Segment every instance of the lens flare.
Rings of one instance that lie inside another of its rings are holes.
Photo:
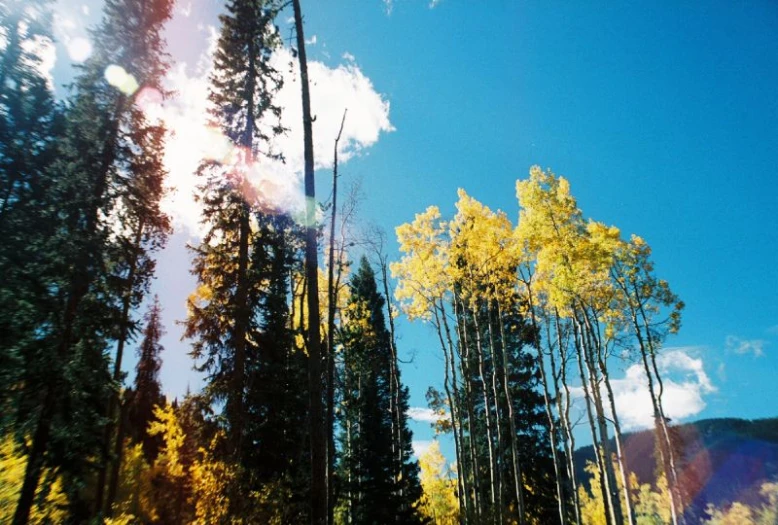
[[[136,94],[134,99],[135,103],[148,117],[161,119],[163,116],[163,96],[160,91],[152,87],[147,87],[140,88],[140,91]]]
[[[134,94],[137,90],[139,86],[137,80],[123,68],[118,65],[112,64],[107,67],[104,73],[104,77],[109,84],[118,89],[127,96]]]
[[[85,61],[92,55],[92,45],[88,39],[81,37],[75,37],[67,43],[67,49],[69,57],[76,63],[80,63]]]

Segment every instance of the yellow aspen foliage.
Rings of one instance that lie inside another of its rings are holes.
[[[0,443],[0,523],[10,523],[12,518],[23,482],[28,457],[20,451],[11,435],[6,435]],[[67,510],[68,500],[64,492],[62,478],[50,469],[44,469],[36,494],[35,502],[30,515],[29,523],[33,525],[64,522],[67,516]]]
[[[198,455],[190,470],[192,491],[192,499],[194,503],[195,511],[194,525],[206,525],[214,523],[223,523],[229,514],[229,499],[227,495],[227,488],[231,486],[235,477],[235,471],[233,467],[222,461],[215,459],[211,451],[218,447],[218,442],[224,439],[224,434],[220,432],[213,439],[208,449],[202,447],[198,448]]]
[[[404,313],[411,319],[429,320],[435,307],[436,302],[444,297],[451,289],[448,271],[448,244],[444,236],[446,231],[446,223],[442,221],[438,207],[432,205],[423,213],[417,214],[413,222],[404,224],[396,228],[400,252],[404,254],[401,260],[390,265],[392,276],[398,280],[396,297]]]
[[[435,440],[419,458],[420,471],[420,480],[423,492],[419,505],[422,515],[430,519],[434,525],[455,525],[459,523],[459,505],[456,492],[457,488],[456,478],[447,466],[446,461],[440,450],[439,442]]]
[[[473,304],[480,298],[509,301],[515,288],[515,269],[518,263],[518,252],[514,246],[516,239],[513,233],[513,226],[505,213],[493,211],[460,189],[458,193],[459,199],[456,205],[458,212],[449,224],[450,247],[448,259],[452,262],[448,267],[452,281],[460,283],[463,299]]]
[[[292,327],[295,335],[295,348],[303,350],[308,355],[305,346],[305,334],[307,334],[307,303],[304,293],[304,274],[297,272],[292,277],[292,283],[294,307],[291,318]],[[321,268],[318,269],[320,334],[323,340],[327,338],[329,298],[328,289],[328,276]],[[341,286],[337,289],[336,302],[336,312],[343,312],[348,303],[350,295],[349,287],[344,285],[348,277],[347,266],[344,264],[341,277]]]
[[[633,489],[632,498],[638,525],[669,525],[672,521],[670,503],[670,496],[668,488],[667,480],[664,474],[660,475],[656,483],[656,490],[649,483],[639,484],[637,477],[633,472],[630,476],[630,485]]]
[[[669,521],[669,494],[666,481],[660,478],[659,483],[659,492],[653,492],[648,484],[641,486],[639,490],[633,490],[631,497],[636,512],[638,525],[661,525],[668,522],[661,521],[666,516]],[[578,488],[578,492],[581,511],[581,520],[583,525],[607,525],[606,516],[598,468],[597,464],[591,461],[586,461],[585,471],[589,476],[589,490],[582,482]],[[638,483],[636,475],[630,474],[630,486],[635,489]],[[617,476],[616,480],[618,493],[622,493],[623,488],[621,478]],[[626,513],[627,509],[624,501],[620,500],[622,512]],[[640,514],[640,509],[645,509],[651,514]],[[659,516],[658,521],[654,521],[654,516]]]
[[[736,502],[724,510],[717,509],[711,506],[705,511],[710,515],[706,525],[758,525],[755,519],[754,513],[750,507],[740,502]]]
[[[619,228],[592,221],[586,222],[571,193],[568,181],[562,177],[558,177],[549,171],[545,172],[535,165],[530,171],[530,179],[517,182],[517,195],[521,208],[518,225],[515,233],[524,265],[533,265],[532,271],[538,292],[546,297],[550,305],[564,314],[575,304],[588,306],[599,312],[605,311],[614,295],[610,279],[610,269],[613,263],[620,236]]]
[[[602,488],[598,474],[597,465],[587,460],[585,470],[590,476],[589,481],[590,487],[588,491],[582,483],[578,488],[579,498],[581,513],[581,520],[584,525],[607,525],[605,509],[602,492]]]
[[[141,443],[134,444],[126,439],[122,460],[116,499],[113,506],[114,516],[112,523],[116,524],[123,523],[134,523],[136,519],[144,523],[155,522],[158,518],[155,505],[155,490],[152,482],[151,469],[145,459]]]
[[[778,482],[763,482],[759,491],[763,501],[761,505],[750,506],[741,502],[735,502],[722,508],[718,508],[711,504],[707,507],[706,512],[708,519],[705,525],[775,525],[778,521]]]
[[[198,525],[224,522],[228,515],[229,509],[228,492],[236,476],[235,467],[215,458],[212,451],[220,448],[220,444],[225,438],[223,431],[217,432],[207,447],[200,446],[193,450],[192,436],[187,436],[174,408],[169,405],[155,408],[156,420],[149,425],[149,435],[160,435],[164,443],[150,474],[156,489],[157,500],[155,504],[161,521],[175,519]]]
[[[681,313],[685,305],[671,290],[667,281],[659,279],[655,276],[653,263],[650,258],[651,248],[642,237],[633,235],[628,242],[622,241],[617,248],[613,276],[621,295],[620,299],[625,308],[633,312],[642,311],[647,317],[652,318],[659,314],[664,310],[668,310],[667,318],[661,322],[666,323],[668,333],[676,333],[680,329],[681,319]]]
[[[170,405],[165,406],[157,406],[154,410],[155,420],[150,423],[148,433],[151,436],[161,435],[163,442],[163,447],[154,465],[164,465],[167,475],[178,478],[186,476],[185,466],[182,461],[181,455],[186,436],[177,418],[174,407]]]

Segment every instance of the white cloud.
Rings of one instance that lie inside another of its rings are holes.
[[[728,351],[732,351],[740,355],[752,353],[756,357],[760,357],[764,355],[765,340],[755,339],[750,340],[742,339],[736,336],[731,335],[726,337],[726,347]]]
[[[344,110],[349,109],[339,148],[339,161],[344,162],[377,142],[381,133],[395,131],[389,120],[390,104],[375,89],[370,79],[355,64],[342,64],[333,69],[318,61],[312,61],[308,63],[311,91],[311,106],[316,120],[314,124],[314,149],[316,153],[316,169],[329,168],[332,164],[332,150]],[[289,49],[283,48],[274,54],[273,61],[275,68],[285,73],[284,86],[277,96],[277,102],[284,110],[283,124],[290,130],[278,141],[277,147],[285,154],[288,164],[301,171],[303,164],[302,109],[300,98],[300,88],[297,64]],[[293,65],[293,72],[289,72],[290,61]]]
[[[167,143],[165,161],[169,174],[169,185],[176,189],[165,198],[164,209],[173,217],[175,226],[185,228],[192,235],[201,236],[200,209],[193,196],[199,182],[194,173],[201,159],[209,156],[223,157],[235,150],[218,131],[207,127],[208,91],[208,75],[218,35],[215,28],[209,27],[211,36],[209,49],[202,57],[199,65],[191,72],[186,64],[181,64],[169,73],[166,86],[176,93],[160,107],[150,110],[165,121],[171,133]],[[389,119],[389,103],[376,91],[369,78],[353,63],[331,68],[318,61],[308,63],[311,91],[311,103],[314,114],[314,148],[316,169],[330,168],[332,164],[332,150],[344,111],[348,107],[348,114],[339,146],[339,161],[343,163],[376,143],[382,133],[394,131]],[[272,200],[274,206],[289,209],[300,209],[304,201],[300,182],[304,161],[301,100],[297,62],[288,48],[282,48],[272,56],[272,63],[284,76],[284,84],[275,101],[283,110],[282,123],[289,131],[274,141],[273,150],[284,155],[286,163],[263,161],[251,170],[252,183],[266,199]]]
[[[433,444],[434,440],[416,440],[412,441],[413,454],[418,458],[422,456],[429,448]]]
[[[662,376],[664,388],[662,402],[666,416],[674,420],[680,420],[699,414],[706,406],[704,396],[717,390],[706,373],[701,358],[695,358],[689,355],[689,349],[668,349],[657,357],[657,364]],[[634,430],[650,428],[654,425],[653,409],[647,382],[642,364],[635,364],[626,369],[624,378],[612,378],[611,381],[617,413],[623,430]],[[579,387],[572,390],[575,397],[582,397],[582,389]],[[602,390],[603,399],[607,401],[607,392],[603,385]]]
[[[306,45],[316,45],[318,40],[316,34],[313,35],[313,36],[308,39],[305,40]]]
[[[423,407],[410,407],[407,412],[408,416],[415,421],[433,423],[437,422],[440,418],[432,409]],[[443,417],[448,420],[448,413]]]

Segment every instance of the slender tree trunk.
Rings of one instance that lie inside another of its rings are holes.
[[[115,413],[120,404],[120,391],[115,394],[110,397],[108,411],[108,423],[105,430],[103,448],[103,462],[99,471],[96,498],[96,514],[104,512],[106,516],[111,516],[113,499],[109,497],[103,505],[103,498],[107,475],[111,465],[111,486],[115,476],[118,481],[119,462],[118,457],[114,458],[114,465],[110,464],[109,450],[114,436]],[[136,252],[131,261],[127,279],[127,286],[124,292],[120,330],[113,372],[113,381],[118,385],[121,380],[121,371],[124,349],[128,336],[129,317],[131,305],[131,298],[134,285],[139,250],[144,228],[144,222],[141,218],[134,240],[133,247]],[[122,446],[120,441],[117,447],[114,443],[114,450],[121,450]]]
[[[655,433],[660,455],[660,461],[667,480],[669,489],[668,493],[670,500],[671,519],[672,525],[678,525],[677,506],[675,491],[673,485],[675,480],[671,471],[666,439],[662,426],[662,412],[659,406],[654,386],[653,376],[649,366],[648,358],[643,339],[635,318],[634,313],[632,317],[635,327],[645,373],[647,378],[650,396],[654,413]]]
[[[442,331],[443,327],[436,306],[433,311],[436,329],[444,355],[444,390],[447,397],[455,442],[455,451],[457,459],[457,464],[460,469],[458,473],[458,497],[460,508],[464,510],[465,520],[460,521],[466,522],[468,506],[467,501],[466,472],[464,460],[463,441],[461,429],[461,420],[459,416],[459,408],[456,401],[458,397],[456,381],[454,358],[454,349],[451,345],[451,339],[449,334],[449,347],[444,341]],[[450,368],[452,375],[448,374]]]
[[[484,415],[486,422],[486,434],[487,448],[489,463],[489,479],[490,513],[493,520],[496,515],[496,482],[495,477],[497,473],[493,439],[493,421],[491,415],[490,401],[486,384],[486,376],[484,372],[484,353],[478,320],[478,315],[475,307],[471,307],[475,332],[478,367],[478,372],[481,390],[481,395],[484,406]]]
[[[529,282],[525,282],[527,290],[527,296],[529,303],[530,316],[533,327],[533,342],[537,352],[537,364],[541,377],[541,383],[543,388],[544,404],[549,430],[549,435],[552,458],[555,474],[555,481],[557,493],[558,511],[560,519],[560,524],[566,525],[567,521],[567,512],[565,506],[565,501],[561,467],[558,455],[557,436],[557,428],[548,386],[548,382],[540,338],[541,336],[540,328],[535,311],[534,300],[531,287]]]
[[[463,471],[463,489],[465,493],[464,497],[473,520],[480,521],[483,513],[481,503],[478,459],[475,450],[472,427],[473,417],[472,392],[470,388],[469,369],[465,363],[469,358],[468,354],[462,354],[462,347],[468,352],[466,335],[460,331],[460,319],[461,315],[456,294],[455,293],[453,301],[457,335],[457,347],[453,342],[445,308],[441,299],[440,304],[441,316],[450,350],[451,359],[450,363],[454,393],[454,400],[459,418],[459,430],[463,464],[468,466]],[[464,392],[459,391],[455,353],[459,360],[460,369]],[[466,429],[462,422],[462,410],[460,406],[464,399]],[[465,437],[465,430],[467,434],[467,441]]]
[[[306,201],[306,250],[305,267],[307,279],[309,283],[307,304],[309,314],[308,333],[310,409],[311,477],[311,525],[320,525],[327,522],[327,491],[326,474],[327,468],[325,427],[323,422],[320,325],[319,319],[317,243],[315,217],[314,151],[313,150],[312,121],[304,31],[300,0],[293,0],[297,47],[300,71],[302,94],[305,170],[304,182]]]
[[[391,398],[390,402],[392,419],[394,456],[396,464],[395,482],[399,482],[399,477],[403,475],[403,453],[405,446],[401,421],[399,372],[393,311],[389,287],[386,258],[379,253],[379,259],[383,289],[385,295],[390,335],[390,349],[392,362],[390,364]],[[399,494],[402,498],[402,487]]]
[[[678,523],[685,524],[683,497],[678,477],[678,473],[674,449],[667,423],[667,419],[664,413],[662,398],[664,392],[664,388],[663,384],[656,360],[656,349],[650,329],[648,319],[642,304],[640,304],[640,311],[648,344],[649,356],[658,386],[657,405],[659,412],[659,422],[662,432],[667,452],[667,460],[669,469],[668,481],[669,491],[674,492],[673,501],[677,509],[675,513]]]
[[[497,379],[499,364],[496,355],[495,343],[492,328],[492,312],[490,300],[486,298],[486,304],[488,316],[486,328],[489,342],[489,349],[491,361],[491,375],[492,397],[494,412],[494,421],[496,433],[496,446],[495,455],[496,477],[496,486],[495,486],[497,497],[496,505],[497,511],[496,515],[498,523],[504,523],[503,512],[502,469],[501,453],[502,449],[501,413],[499,401],[498,378]]]
[[[28,522],[38,484],[43,467],[46,448],[48,442],[54,410],[54,400],[55,390],[53,386],[49,386],[33,439],[29,454],[23,482],[13,520],[13,525],[26,525]]]
[[[353,469],[349,468],[347,473],[348,479],[347,510],[347,521],[349,524],[353,523],[353,497],[352,488],[353,484],[352,473]],[[353,454],[352,441],[352,423],[349,417],[346,422],[346,430],[347,434],[346,441],[346,447],[349,458]]]
[[[603,465],[606,483],[605,490],[610,501],[613,523],[618,524],[624,523],[619,493],[613,466],[613,455],[611,451],[607,422],[600,387],[601,382],[595,362],[595,346],[594,335],[587,321],[586,313],[582,312],[586,328],[584,332],[585,339],[584,352],[584,357],[589,376],[596,417],[597,427],[599,431],[603,458]]]
[[[503,384],[506,400],[508,407],[508,414],[510,433],[511,454],[514,484],[513,488],[517,503],[519,518],[519,525],[523,525],[526,521],[523,488],[522,472],[517,443],[518,438],[517,433],[513,402],[509,384],[510,370],[509,366],[507,341],[505,336],[503,315],[501,307],[498,301],[498,320],[502,345],[503,375]]]
[[[335,250],[335,230],[337,210],[338,151],[338,144],[341,137],[346,116],[347,109],[343,115],[339,131],[334,143],[333,164],[333,191],[329,246],[328,277],[328,305],[327,346],[327,410],[326,415],[327,435],[327,522],[331,525],[334,521],[334,465],[335,453],[334,430],[334,397],[335,392],[334,377],[334,357],[335,301],[334,278]]]
[[[448,364],[451,374],[450,387],[444,384],[451,412],[453,431],[454,429],[456,451],[458,464],[461,468],[458,475],[460,507],[464,510],[460,518],[464,523],[475,510],[471,498],[472,493],[471,489],[472,483],[473,464],[466,459],[464,429],[462,422],[462,413],[460,405],[461,396],[456,370],[456,357],[458,353],[453,345],[448,325],[446,323],[447,338],[449,345],[449,357]]]
[[[467,429],[472,479],[473,501],[476,521],[480,522],[483,516],[483,509],[481,489],[480,471],[477,451],[475,447],[475,434],[473,430],[475,419],[475,412],[473,404],[473,395],[470,349],[467,333],[466,318],[456,292],[454,296],[455,314],[462,348],[464,348],[464,354],[460,356],[460,363],[465,391],[464,395],[467,414]]]
[[[544,403],[546,410],[546,415],[549,427],[549,437],[555,476],[555,481],[557,494],[558,510],[561,525],[567,525],[567,513],[565,501],[564,485],[563,474],[560,462],[557,439],[558,431],[553,411],[548,385],[548,380],[542,351],[538,347],[538,365],[541,375],[541,382],[543,387]]]
[[[125,411],[126,405],[120,401],[119,404],[119,412],[118,416],[116,441],[114,443],[114,464],[111,471],[111,475],[106,503],[106,517],[112,517],[113,513],[113,504],[117,493],[120,474],[120,470],[123,459],[123,447],[126,430]]]
[[[607,489],[607,480],[605,472],[604,453],[599,439],[597,433],[594,415],[592,409],[593,400],[591,390],[597,388],[596,384],[589,384],[587,377],[584,371],[585,353],[583,336],[579,322],[574,316],[575,339],[575,343],[579,373],[584,394],[586,408],[595,456],[598,467],[598,471],[604,507],[605,521],[607,525],[622,525],[619,523],[615,523],[611,510],[612,505],[610,495]]]
[[[627,521],[629,525],[633,525],[635,521],[634,513],[630,496],[631,492],[621,436],[621,430],[608,372],[605,355],[606,349],[601,337],[599,324],[596,319],[596,312],[591,311],[582,305],[583,317],[592,341],[592,359],[599,371],[606,389],[614,430],[614,439],[616,446],[616,458],[622,483],[621,491],[627,515]],[[602,399],[601,389],[598,393]],[[617,483],[615,494],[618,494]],[[607,419],[603,415],[603,420]],[[600,403],[604,405],[601,399]]]
[[[567,475],[573,503],[575,521],[576,525],[581,525],[581,515],[574,461],[575,442],[570,419],[570,392],[567,380],[567,346],[564,342],[559,315],[555,312],[554,318],[560,358],[559,378],[565,391],[563,396],[561,392],[555,369],[556,367],[553,351],[550,358],[557,396],[557,406],[565,438],[563,442],[565,447]]]
[[[613,419],[614,433],[616,447],[617,459],[619,464],[622,483],[622,490],[627,512],[627,517],[629,525],[633,525],[635,521],[634,511],[630,497],[631,493],[631,487],[627,470],[626,458],[625,458],[620,424],[617,412],[612,388],[610,384],[604,362],[601,357],[598,359],[603,376]]]
[[[584,319],[589,331],[592,335],[593,345],[593,357],[597,364],[602,377],[606,390],[613,420],[614,434],[614,438],[616,446],[616,456],[622,483],[622,493],[627,516],[627,521],[629,525],[633,525],[635,521],[634,513],[630,496],[631,492],[625,457],[623,453],[623,447],[621,435],[621,429],[615,405],[615,402],[605,359],[605,346],[602,341],[601,335],[599,329],[599,325],[595,325],[596,321],[596,313],[591,313],[595,318],[593,321],[587,309],[583,307],[583,313]]]

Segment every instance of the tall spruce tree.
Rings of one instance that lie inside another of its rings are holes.
[[[259,331],[256,351],[249,354],[247,361],[247,375],[246,408],[248,417],[245,423],[246,440],[253,445],[245,453],[242,465],[247,469],[247,482],[253,490],[266,490],[266,504],[260,515],[261,521],[277,520],[282,523],[304,523],[309,520],[310,482],[308,468],[310,458],[306,441],[308,437],[307,360],[305,354],[295,348],[288,295],[291,275],[300,272],[303,235],[300,227],[286,214],[270,215],[258,213],[252,260],[258,282],[265,283],[255,315],[259,321]]]
[[[232,514],[250,521],[267,517],[270,500],[284,501],[291,494],[298,499],[307,495],[308,476],[299,474],[309,462],[305,448],[307,409],[301,398],[308,390],[299,388],[306,362],[304,354],[295,352],[288,309],[289,279],[300,257],[300,234],[293,221],[251,183],[252,171],[263,169],[263,163],[273,157],[271,139],[281,132],[280,109],[272,99],[281,85],[281,75],[271,66],[270,55],[281,43],[274,21],[280,6],[274,1],[233,0],[227,4],[214,62],[210,94],[212,123],[231,141],[234,154],[227,159],[205,161],[198,171],[204,179],[199,198],[203,207],[203,220],[208,229],[201,244],[194,249],[194,272],[200,284],[190,299],[185,335],[193,340],[193,356],[207,376],[206,397],[221,407],[219,419],[228,439],[226,458],[239,469],[230,500]],[[304,522],[308,511],[296,504],[276,506],[282,522]],[[252,500],[259,493],[261,501]]]
[[[157,126],[148,126],[134,105],[139,86],[157,90],[166,67],[160,29],[171,13],[171,0],[114,0],[106,2],[102,22],[93,32],[95,54],[80,68],[66,112],[65,130],[57,140],[56,160],[47,169],[51,177],[40,219],[50,226],[47,237],[41,241],[42,254],[39,274],[44,281],[36,293],[52,314],[34,328],[37,345],[24,355],[22,399],[17,410],[20,432],[32,437],[27,468],[13,523],[26,523],[43,466],[47,462],[62,469],[68,481],[74,520],[85,520],[89,510],[82,492],[93,465],[91,461],[103,441],[106,407],[115,387],[109,372],[108,347],[120,338],[127,264],[121,253],[121,219],[122,201],[136,179],[138,162],[148,155],[158,155],[158,140],[148,138],[148,132],[160,136]],[[137,280],[132,283],[134,306],[145,285]],[[123,72],[122,83],[108,72]],[[149,154],[147,147],[151,141],[155,146]]]
[[[407,424],[408,390],[402,386],[399,396],[404,447],[399,465],[392,446],[391,380],[390,376],[392,353],[384,313],[384,299],[378,291],[374,272],[364,256],[357,271],[351,281],[351,294],[342,331],[343,363],[341,372],[340,449],[339,466],[341,514],[345,514],[345,522],[357,524],[390,523],[420,523],[422,519],[416,507],[421,494],[418,464],[412,459],[411,434]]]
[[[514,411],[519,457],[521,462],[523,482],[534,490],[524,492],[524,497],[528,521],[538,523],[554,523],[560,520],[557,510],[557,503],[552,455],[549,436],[550,431],[544,408],[544,400],[540,385],[540,364],[534,355],[534,350],[530,346],[533,340],[531,328],[520,312],[521,308],[517,305],[503,314],[505,340],[504,345],[507,355],[508,368],[507,379]],[[517,506],[513,494],[507,494],[505,502],[508,508]],[[505,465],[510,465],[509,450],[503,452]],[[504,468],[504,475],[510,476],[510,472]],[[565,494],[565,498],[571,498],[571,494]]]
[[[42,220],[50,201],[47,194],[51,179],[47,171],[55,157],[55,140],[61,120],[60,113],[42,71],[41,45],[51,45],[50,18],[45,1],[33,2],[11,1],[0,4],[0,30],[5,36],[5,46],[0,52],[0,237],[0,271],[3,277],[0,287],[0,414],[0,429],[4,432],[12,427],[18,415],[18,394],[22,389],[25,358],[42,350],[39,328],[53,315],[51,303],[46,301],[46,254],[51,253],[44,241],[51,233],[52,223]]]
[[[156,458],[160,447],[160,439],[156,436],[149,435],[149,424],[155,419],[154,414],[155,407],[165,404],[159,377],[162,347],[159,341],[165,332],[161,320],[161,306],[156,295],[144,318],[146,324],[143,333],[143,338],[138,349],[138,359],[133,387],[127,409],[127,416],[130,434],[134,441],[142,444],[147,463],[152,464]]]

